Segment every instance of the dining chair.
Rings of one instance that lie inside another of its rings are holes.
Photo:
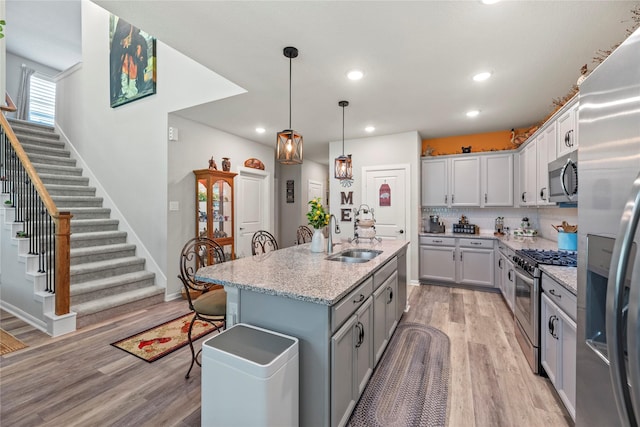
[[[311,242],[313,234],[312,230],[308,227],[304,225],[302,225],[298,227],[296,235],[296,243],[299,244],[307,243]]]
[[[258,230],[253,236],[251,241],[251,245],[252,255],[263,254],[271,251],[278,250],[278,246],[277,242],[275,238],[272,234],[265,230]]]
[[[227,296],[225,291],[221,285],[200,281],[195,278],[196,271],[203,267],[224,262],[225,258],[224,252],[221,246],[213,240],[206,237],[201,236],[193,238],[186,242],[181,252],[179,263],[180,273],[178,277],[182,282],[186,292],[189,308],[193,313],[193,317],[190,323],[187,335],[192,357],[190,367],[184,378],[188,378],[195,362],[201,367],[198,357],[202,351],[201,349],[196,353],[192,337],[193,326],[198,321],[210,323],[219,333],[226,328],[226,306]]]

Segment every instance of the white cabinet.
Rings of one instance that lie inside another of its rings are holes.
[[[457,157],[451,159],[450,204],[453,207],[465,207],[480,206],[480,159],[477,155],[470,157]]]
[[[373,370],[373,339],[372,335],[373,327],[373,299],[371,295],[333,336],[331,340],[331,389],[332,425],[345,425],[359,397],[367,383]]]
[[[437,238],[429,236],[421,236],[419,248],[419,279],[426,282],[433,281],[437,282],[454,283],[492,287],[494,286],[494,253],[492,240],[473,238]]]
[[[449,167],[449,159],[445,158],[437,159],[423,159],[421,162],[421,171],[422,175],[421,184],[421,201],[423,206],[447,206],[449,203],[449,194],[448,185],[449,177],[448,173]]]
[[[543,291],[541,301],[541,363],[550,380],[556,389],[560,398],[571,416],[575,421],[576,369],[576,297],[543,273],[542,280]]]
[[[556,122],[553,122],[541,131],[536,140],[537,166],[537,179],[536,202],[537,206],[555,205],[555,203],[549,201],[549,191],[548,168],[548,164],[556,159],[556,143],[557,137]]]
[[[578,109],[579,105],[576,99],[568,108],[566,111],[559,115],[556,121],[557,125],[557,157],[560,157],[578,149]]]
[[[510,260],[514,252],[503,243],[498,241],[498,251],[496,251],[497,264],[496,275],[496,284],[498,285],[502,295],[510,310],[513,312],[515,301],[515,275],[513,262]]]
[[[519,202],[520,206],[535,206],[536,202],[536,193],[537,183],[536,179],[537,175],[537,160],[536,143],[535,139],[531,139],[520,153],[520,198]]]
[[[513,157],[512,153],[505,153],[501,154],[494,154],[481,157],[482,185],[481,190],[482,196],[481,207],[509,206],[513,206],[514,183],[513,164]]]
[[[374,314],[374,341],[373,345],[374,353],[374,366],[376,366],[382,355],[397,325],[398,276],[396,271],[390,276],[374,292],[373,296]]]
[[[457,156],[438,159],[423,159],[421,163],[422,167],[421,192],[421,201],[423,206],[475,207],[479,207],[481,199],[480,194],[480,187],[481,183],[480,176],[481,169],[479,156]]]

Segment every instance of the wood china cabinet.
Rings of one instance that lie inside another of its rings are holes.
[[[207,169],[193,170],[196,180],[196,232],[198,236],[205,236],[214,240],[222,246],[227,260],[235,259],[234,230],[234,178],[236,173]]]

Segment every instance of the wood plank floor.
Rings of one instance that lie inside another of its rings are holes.
[[[152,363],[147,363],[114,347],[110,343],[188,312],[185,301],[178,300],[137,312],[59,338],[51,338],[0,310],[0,326],[27,344],[28,348],[0,357],[0,426],[200,426],[200,368],[195,366],[189,381],[184,378],[190,359],[188,346]],[[542,426],[546,427],[567,426],[572,424],[547,379],[533,375],[515,339],[513,328],[513,318],[499,294],[436,286],[409,287],[411,310],[403,316],[403,321],[419,322],[439,328],[450,337],[451,371],[448,418],[448,426]]]

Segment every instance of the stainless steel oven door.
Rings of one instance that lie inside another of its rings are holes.
[[[515,315],[525,333],[531,343],[534,347],[539,347],[539,336],[538,331],[539,327],[538,323],[539,311],[539,279],[532,276],[516,266],[515,270],[516,284]]]

